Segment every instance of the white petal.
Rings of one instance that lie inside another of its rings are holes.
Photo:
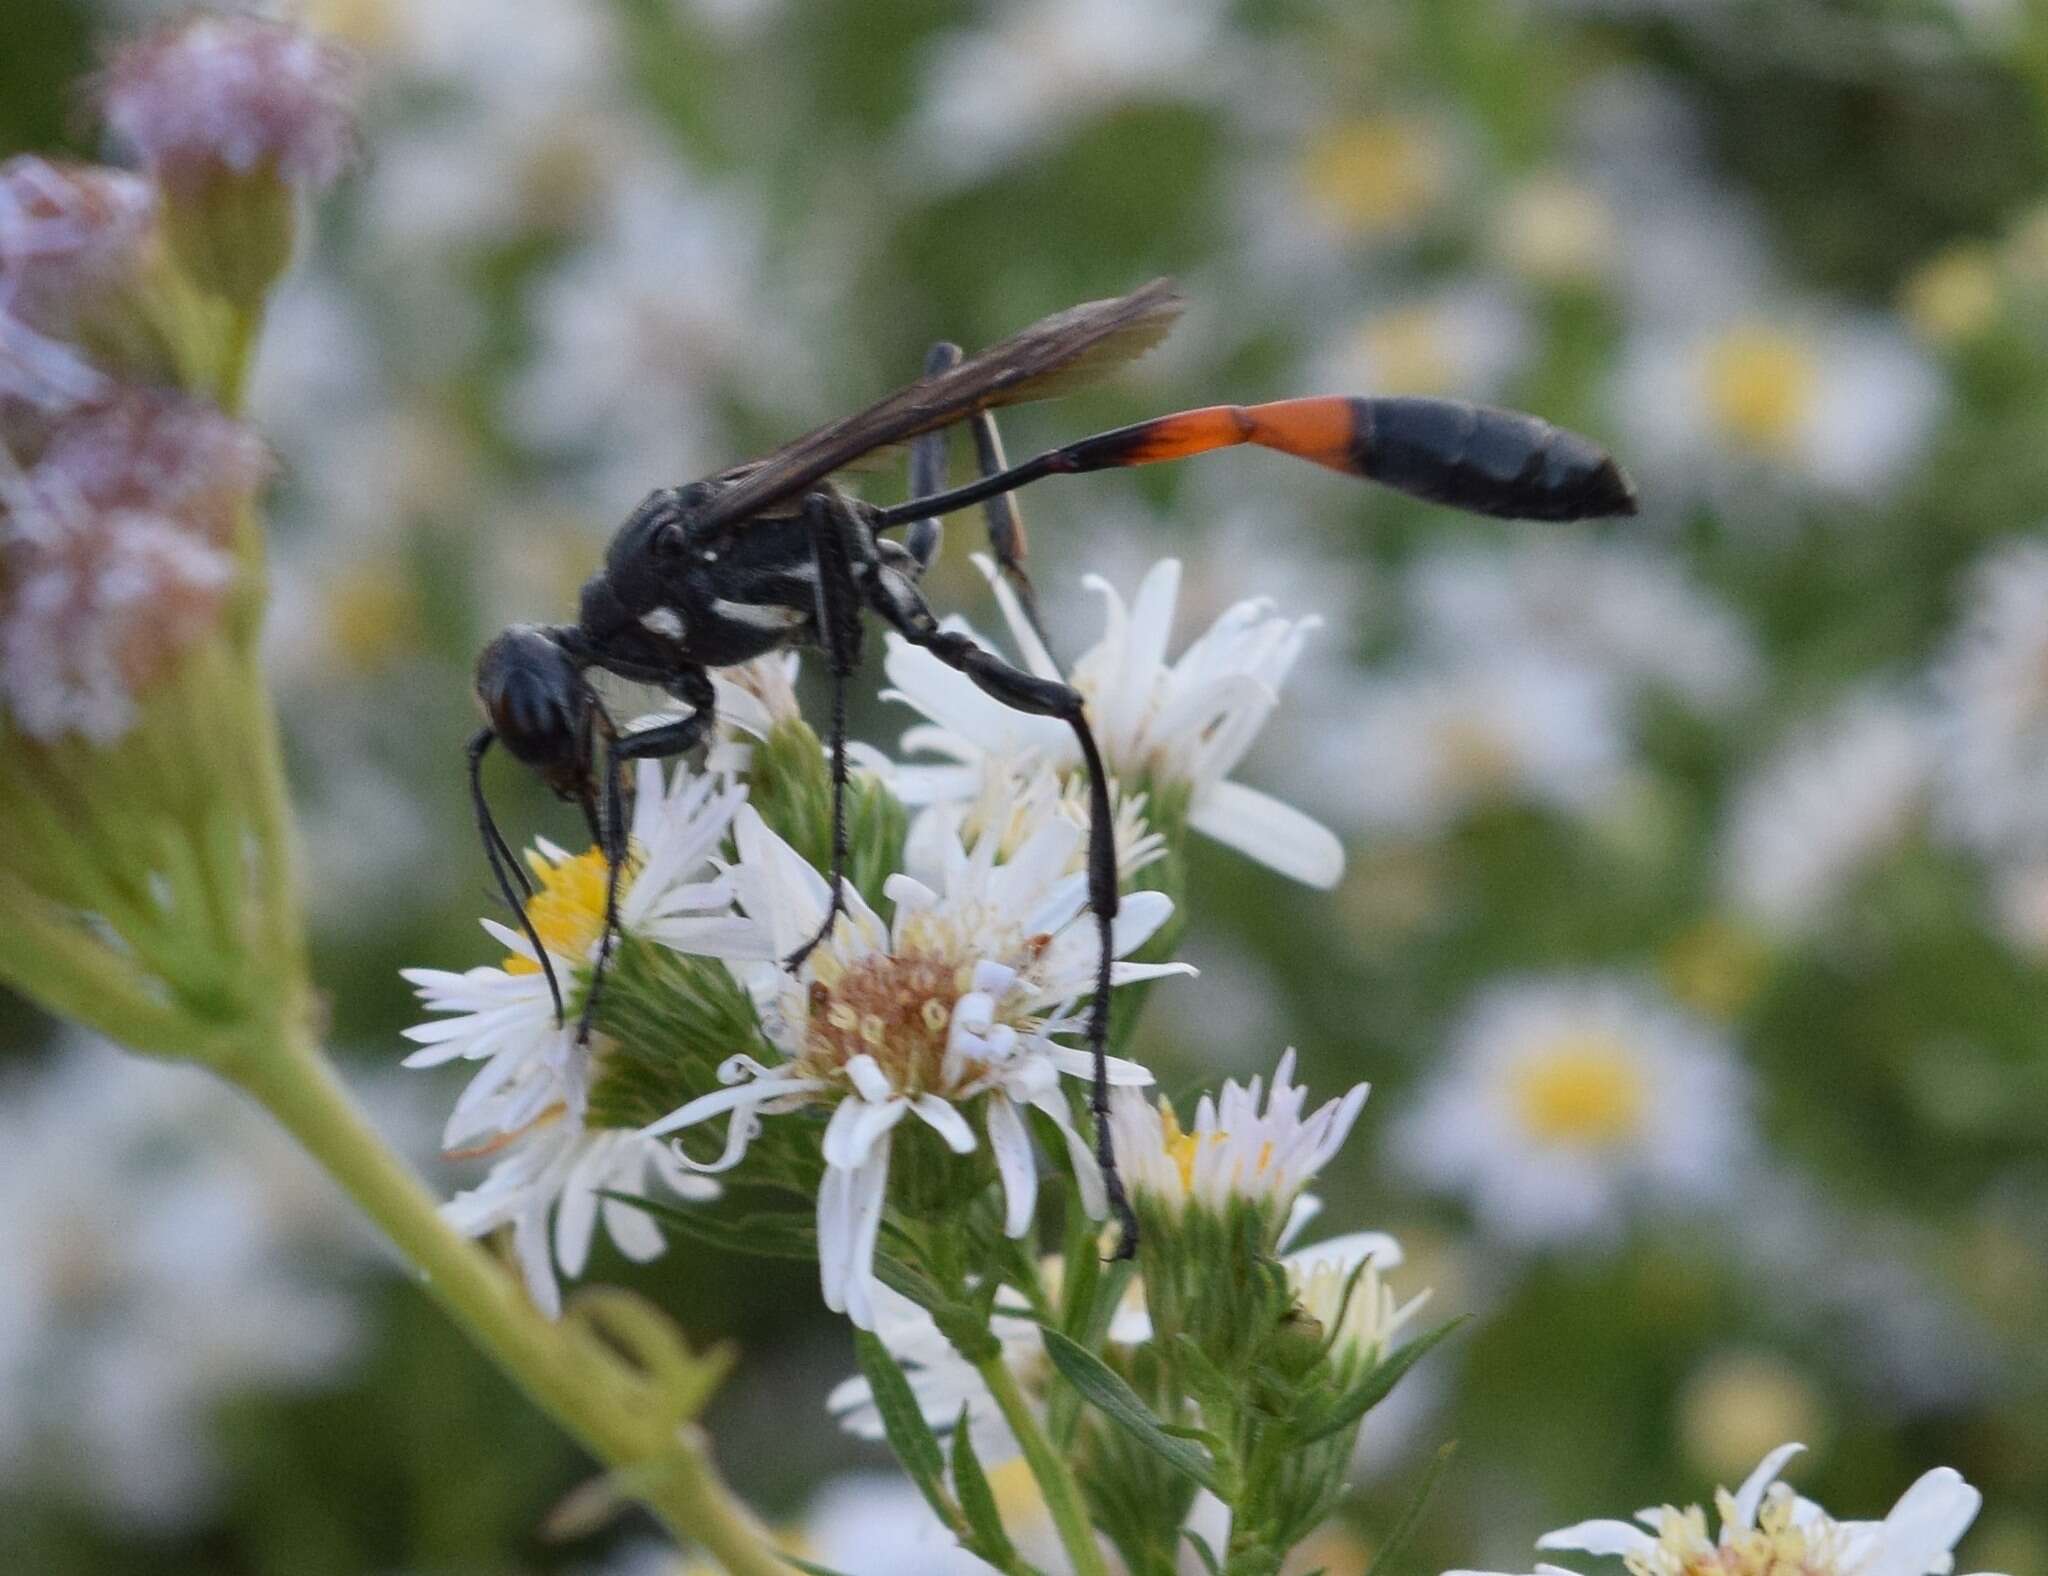
[[[1006,1203],[1005,1234],[1012,1239],[1022,1237],[1029,1230],[1034,1217],[1037,1186],[1036,1159],[1026,1125],[1010,1098],[999,1092],[991,1095],[984,1108],[990,1145],[1004,1189]]]
[[[1262,792],[1232,781],[1215,782],[1198,792],[1190,806],[1189,825],[1279,873],[1321,890],[1334,887],[1344,874],[1345,858],[1342,844],[1330,830],[1302,812]]]
[[[957,1107],[935,1094],[926,1093],[917,1097],[911,1104],[918,1117],[934,1130],[956,1154],[971,1153],[978,1146],[974,1132]]]
[[[1765,1494],[1786,1463],[1806,1448],[1800,1443],[1787,1443],[1776,1448],[1766,1455],[1741,1486],[1734,1497],[1732,1508],[1736,1525],[1745,1530],[1753,1528],[1756,1515]]]
[[[1597,1519],[1583,1522],[1545,1534],[1537,1539],[1538,1549],[1573,1549],[1597,1555],[1626,1555],[1653,1547],[1656,1540],[1643,1530],[1619,1520]]]
[[[1949,1467],[1930,1470],[1910,1486],[1884,1520],[1877,1558],[1868,1568],[1865,1576],[1923,1576],[1951,1568],[1951,1551],[1974,1520],[1982,1504],[1982,1494]]]

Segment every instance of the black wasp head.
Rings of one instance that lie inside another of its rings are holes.
[[[486,645],[476,665],[476,695],[494,733],[516,758],[536,772],[561,798],[588,802],[593,793],[592,738],[597,699],[569,648],[576,635],[574,630],[515,624]]]

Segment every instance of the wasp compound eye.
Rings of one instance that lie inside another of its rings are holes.
[[[476,692],[483,710],[505,747],[519,760],[542,773],[558,790],[584,777],[592,694],[570,657],[546,631],[536,626],[513,626],[484,647],[477,666]]]

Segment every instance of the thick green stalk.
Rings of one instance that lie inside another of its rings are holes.
[[[975,1364],[1019,1444],[1046,1502],[1076,1576],[1107,1576],[1107,1567],[1078,1485],[1064,1457],[1052,1445],[1029,1406],[1014,1375],[998,1355]]]
[[[732,1496],[708,1459],[693,1427],[679,1427],[648,1386],[573,1322],[551,1322],[534,1308],[517,1283],[478,1246],[448,1228],[424,1187],[382,1143],[308,1036],[301,1032],[227,1060],[221,1069],[272,1113],[388,1236],[419,1274],[428,1293],[538,1406],[618,1474],[621,1486],[648,1504],[676,1536],[700,1543],[734,1576],[787,1576],[787,1569],[750,1513]]]

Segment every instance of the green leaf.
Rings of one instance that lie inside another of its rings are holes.
[[[996,1501],[971,1443],[968,1410],[964,1403],[952,1439],[952,1479],[960,1507],[975,1540],[975,1552],[994,1566],[1008,1570],[1016,1562],[1016,1551],[1002,1524]]]
[[[1382,1542],[1366,1569],[1365,1576],[1376,1576],[1412,1535],[1436,1487],[1457,1449],[1455,1440],[1441,1446],[1424,1473],[1422,1481],[1400,1519]]]
[[[786,1552],[778,1551],[778,1557],[791,1566],[812,1576],[844,1576],[844,1574],[834,1569]]]
[[[942,1522],[958,1534],[965,1530],[960,1509],[953,1502],[944,1484],[945,1464],[941,1446],[922,1411],[904,1373],[886,1346],[870,1332],[855,1330],[855,1348],[859,1364],[870,1385],[888,1443]]]
[[[1183,1529],[1182,1537],[1195,1551],[1210,1576],[1223,1576],[1222,1566],[1213,1548],[1201,1534],[1189,1529]]]
[[[599,1196],[641,1209],[667,1231],[721,1250],[743,1255],[815,1261],[817,1254],[814,1217],[798,1211],[756,1211],[738,1215],[602,1189]]]
[[[1465,1322],[1466,1316],[1459,1316],[1416,1339],[1375,1365],[1356,1389],[1339,1399],[1330,1409],[1318,1416],[1313,1415],[1297,1424],[1297,1436],[1301,1444],[1310,1444],[1353,1425],[1390,1393],[1396,1384],[1418,1360]]]
[[[1045,1346],[1056,1367],[1087,1401],[1112,1422],[1170,1466],[1202,1487],[1217,1491],[1213,1467],[1206,1454],[1188,1442],[1172,1437],[1131,1387],[1094,1354],[1054,1328],[1041,1327]]]

